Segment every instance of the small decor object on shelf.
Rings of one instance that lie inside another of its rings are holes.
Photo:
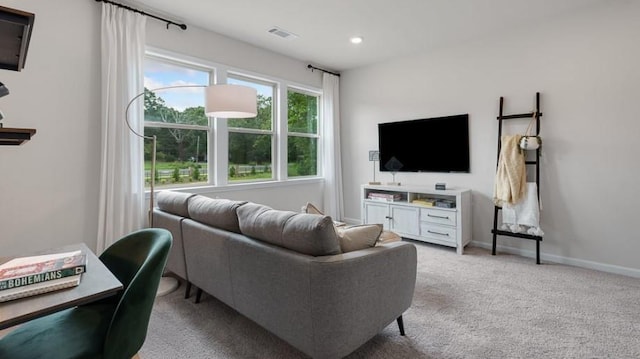
[[[446,190],[446,184],[444,183],[436,183],[435,188],[437,190]]]
[[[373,161],[373,180],[368,183],[370,185],[379,185],[382,183],[380,182],[375,180],[375,173],[376,161],[379,161],[379,151],[375,150],[370,150],[369,153],[369,161]]]
[[[519,145],[520,149],[525,150],[537,150],[541,146],[542,142],[540,135],[531,135],[531,130],[538,117],[538,111],[533,111],[532,119],[529,123],[525,133],[519,140]]]
[[[9,94],[9,91],[7,87],[1,82],[0,83],[0,97],[3,97]]]
[[[404,166],[396,157],[391,157],[391,159],[385,164],[385,168],[391,172],[392,176],[392,182],[387,182],[387,185],[396,185],[400,186],[401,184],[400,182],[396,182],[395,180],[395,176],[398,171]]]
[[[541,137],[539,136],[522,136],[519,143],[520,148],[524,150],[536,150],[541,146],[542,142]]]
[[[456,202],[451,200],[441,199],[439,200],[437,200],[435,204],[436,207],[445,208],[456,208]]]

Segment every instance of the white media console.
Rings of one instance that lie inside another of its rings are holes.
[[[472,221],[471,212],[471,190],[465,189],[455,189],[437,190],[421,186],[396,186],[374,185],[361,185],[362,215],[363,223],[382,223],[385,229],[395,232],[403,237],[457,248],[457,254],[462,254],[464,248],[471,240]],[[452,204],[456,208],[446,208],[424,205],[415,200],[434,199]]]

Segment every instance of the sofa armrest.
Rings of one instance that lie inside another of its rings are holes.
[[[333,256],[315,257],[311,262],[310,276],[314,349],[313,357],[340,357],[348,354],[374,336],[410,307],[415,289],[417,261],[416,249],[413,244],[405,242],[395,242],[379,246]]]
[[[170,231],[173,237],[173,244],[169,253],[165,269],[172,272],[182,278],[188,280],[185,257],[182,230],[182,222],[185,218],[162,210],[158,208],[154,208],[153,214],[154,227],[166,229]]]

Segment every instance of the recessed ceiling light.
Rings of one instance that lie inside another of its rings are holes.
[[[359,36],[355,36],[350,38],[351,43],[355,44],[359,44],[363,42],[363,37]]]

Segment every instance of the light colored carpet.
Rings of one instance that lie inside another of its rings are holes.
[[[406,337],[400,336],[395,322],[354,352],[347,358],[640,358],[640,283],[638,279],[556,264],[535,265],[534,260],[506,254],[492,256],[486,249],[468,248],[463,256],[456,255],[453,249],[414,242],[418,249],[418,271],[415,295],[412,306],[404,315]],[[199,358],[304,358],[303,354],[211,296],[204,295],[200,304],[193,304],[195,294],[188,300],[183,299],[184,285],[176,291],[156,300],[146,341],[140,353],[142,358],[166,359]]]

